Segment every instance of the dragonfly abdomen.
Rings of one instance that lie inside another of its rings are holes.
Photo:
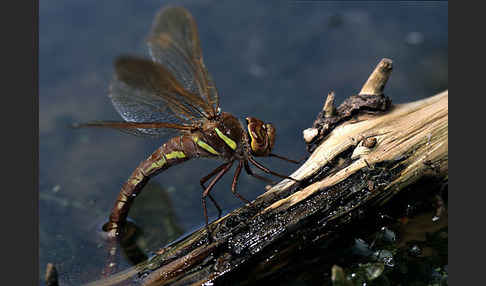
[[[140,166],[145,176],[152,176],[159,173],[173,165],[186,161],[194,157],[197,157],[197,153],[195,152],[195,148],[194,143],[188,140],[189,135],[182,135],[180,136],[174,137],[165,143],[154,152],[153,152],[151,156],[144,161]]]
[[[216,157],[220,155],[216,150],[206,143],[200,134],[187,134],[175,137],[169,140],[160,147],[147,158],[139,164],[122,187],[111,213],[109,223],[105,226],[105,230],[111,230],[118,231],[119,225],[125,221],[131,205],[135,197],[139,194],[150,178],[175,165],[196,157]]]

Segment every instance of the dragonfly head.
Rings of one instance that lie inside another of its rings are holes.
[[[251,117],[247,117],[246,119],[249,136],[250,146],[251,150],[251,154],[255,156],[268,156],[273,148],[275,140],[275,135],[276,131],[273,125],[269,123],[265,123],[257,118]]]

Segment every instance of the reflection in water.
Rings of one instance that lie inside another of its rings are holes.
[[[180,236],[183,232],[182,228],[178,225],[173,206],[166,190],[156,183],[149,183],[145,188],[145,192],[138,197],[137,205],[130,214],[132,219],[124,226],[124,236],[117,246],[111,244],[112,240],[104,241],[106,244],[104,248],[108,257],[102,272],[105,275],[112,274],[130,265],[136,265],[146,260],[151,255],[150,251],[161,247]],[[123,261],[120,256],[123,254]]]
[[[127,227],[130,233],[118,246],[121,250],[115,252],[116,257],[111,257],[105,244],[104,233],[101,229],[102,223],[98,222],[85,225],[83,232],[87,235],[83,238],[71,237],[72,233],[68,233],[61,237],[49,236],[41,227],[40,232],[40,241],[46,245],[58,245],[53,251],[59,251],[64,243],[69,243],[63,251],[73,255],[73,260],[58,261],[54,264],[59,268],[75,262],[76,258],[87,253],[92,253],[92,263],[84,265],[81,272],[65,273],[60,280],[65,280],[74,275],[76,280],[85,281],[91,281],[108,268],[115,266],[119,270],[141,263],[151,256],[151,252],[180,237],[184,232],[177,219],[170,197],[165,189],[155,182],[146,185],[146,191],[137,198],[138,202],[131,212],[131,222]],[[73,202],[53,195],[41,194],[40,199],[41,203],[46,203],[57,209],[75,208],[83,212],[89,212],[93,211],[88,205],[77,202]],[[84,246],[80,248],[74,241],[81,241]],[[40,248],[44,251],[50,251],[46,248]],[[109,265],[113,261],[117,265]],[[42,272],[46,270],[43,266]],[[105,260],[107,256],[109,261]]]
[[[157,182],[147,184],[144,193],[137,197],[137,202],[131,210],[130,215],[138,227],[140,231],[135,234],[134,241],[138,248],[142,250],[145,254],[150,254],[150,252],[162,247],[182,235],[184,231],[178,222],[174,208],[167,191],[161,187]],[[133,264],[139,263],[140,261],[133,260]]]

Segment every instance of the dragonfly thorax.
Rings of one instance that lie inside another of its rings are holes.
[[[251,117],[247,117],[246,119],[249,137],[250,150],[252,155],[257,156],[268,156],[273,148],[275,140],[275,135],[276,131],[273,125],[269,123],[265,123],[257,118]]]

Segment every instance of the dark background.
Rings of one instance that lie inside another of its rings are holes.
[[[430,96],[448,88],[448,2],[400,2],[342,3],[311,1],[284,1],[268,3],[263,1],[228,2],[206,1],[177,1],[192,13],[198,25],[205,63],[216,82],[222,109],[239,117],[254,116],[273,123],[277,129],[276,153],[299,159],[306,154],[301,130],[311,126],[328,92],[334,89],[338,105],[345,97],[357,93],[380,58],[388,57],[394,61],[394,70],[385,90],[396,104]],[[39,269],[42,278],[47,261],[56,263],[62,284],[77,284],[91,280],[101,271],[104,255],[97,232],[107,217],[121,186],[136,166],[163,142],[155,140],[146,140],[108,130],[73,130],[68,127],[70,123],[104,119],[116,121],[120,118],[112,106],[107,94],[114,58],[121,54],[147,55],[144,42],[158,9],[175,1],[53,1],[39,2]],[[154,250],[169,241],[204,224],[201,205],[199,179],[219,165],[215,160],[191,161],[173,168],[155,178],[150,190],[138,197],[130,215],[144,230],[141,247],[146,250]],[[225,213],[243,205],[229,190],[232,176],[228,175],[212,191]],[[262,183],[242,174],[239,185],[242,195],[251,200],[264,191]],[[264,164],[280,173],[291,173],[295,166],[273,159],[260,159]],[[160,230],[161,236],[150,237],[152,230]],[[214,218],[217,212],[209,205],[210,214]]]

